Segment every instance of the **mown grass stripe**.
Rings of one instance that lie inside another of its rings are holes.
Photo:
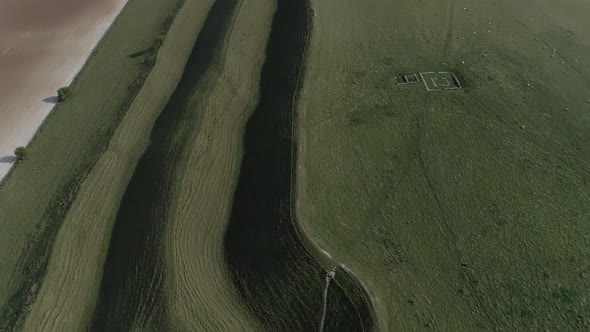
[[[100,128],[101,134],[95,136],[96,140],[90,144],[85,144],[83,148],[91,153],[86,153],[71,162],[72,167],[67,177],[58,179],[57,190],[42,192],[48,202],[47,206],[41,213],[39,219],[34,222],[35,226],[27,237],[26,245],[18,256],[20,274],[18,287],[13,291],[7,301],[0,306],[0,330],[14,330],[21,326],[32,304],[36,299],[47,271],[49,260],[56,237],[65,217],[75,198],[82,182],[99,157],[106,149],[108,141],[116,129],[116,125],[124,115],[126,110],[137,94],[155,63],[155,57],[160,45],[157,41],[143,54],[144,58],[140,64],[141,69],[136,76],[130,76],[130,84],[126,87],[118,87],[125,92],[122,96],[117,96],[104,102],[101,112],[113,114],[108,126]],[[86,83],[88,77],[99,64],[103,57],[109,57],[113,53],[121,51],[113,36],[123,26],[133,25],[131,17],[140,10],[132,0],[124,8],[113,24],[114,28],[109,29],[92,54],[88,62],[72,84],[76,92],[88,86],[77,86],[77,82]],[[23,172],[37,173],[38,164],[47,165],[45,161],[38,162],[48,155],[32,156],[32,160],[17,167],[26,167],[15,174],[16,166],[10,172],[0,183],[0,195],[6,196],[10,195],[15,196],[14,190],[30,190],[34,188],[23,184],[22,188],[12,188],[12,184],[22,177]],[[31,142],[31,146],[34,150],[39,145],[46,144],[48,141],[43,132],[55,130],[57,124],[51,120],[55,117],[63,116],[65,111],[60,104],[49,117]],[[158,33],[152,37],[154,41],[166,34],[173,21],[174,13],[180,6],[181,2],[170,4],[171,14],[154,17],[153,26],[157,26]],[[11,210],[18,206],[4,206],[0,214],[7,217],[0,222],[20,222],[21,216],[8,217]],[[79,104],[92,102],[90,98],[81,101],[77,95],[73,101]],[[85,130],[79,129],[82,137],[86,134]],[[26,195],[32,199],[36,199],[36,195]],[[142,44],[138,39],[131,44]],[[125,84],[125,79],[119,82]]]
[[[182,152],[191,135],[198,131],[200,126],[200,110],[188,106],[202,77],[216,57],[220,55],[220,50],[237,2],[236,0],[218,0],[213,5],[192,50],[179,83],[154,125],[150,138],[150,145],[140,160],[123,197],[113,231],[105,265],[99,300],[92,328],[97,331],[157,327],[165,329],[175,324],[168,317],[165,282],[171,271],[166,270],[164,259],[165,237],[165,223],[173,197],[172,189],[177,170],[182,162],[181,158]],[[189,122],[191,126],[182,125]]]

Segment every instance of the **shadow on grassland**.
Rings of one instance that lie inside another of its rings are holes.
[[[217,0],[212,7],[192,50],[179,83],[167,104],[155,122],[150,138],[150,145],[140,160],[127,188],[120,206],[113,230],[104,268],[99,300],[95,313],[92,330],[97,331],[128,331],[134,329],[165,331],[173,330],[174,322],[170,321],[165,292],[166,271],[163,252],[165,245],[164,230],[166,217],[172,198],[172,188],[176,172],[181,166],[181,158],[185,145],[199,128],[200,118],[199,109],[188,106],[199,82],[218,54],[237,0]]]
[[[247,123],[245,138],[245,150],[229,223],[224,240],[224,249],[229,270],[245,304],[267,329],[273,331],[313,331],[318,329],[322,314],[325,270],[311,255],[297,235],[298,230],[291,212],[291,171],[296,159],[292,154],[293,141],[292,122],[293,98],[298,88],[296,82],[305,51],[305,40],[311,27],[306,0],[279,0],[267,48],[266,61],[262,69],[260,97],[259,104]],[[326,330],[341,331],[355,331],[372,330],[372,325],[369,304],[347,294],[348,290],[340,286],[330,287]]]
[[[109,110],[106,101],[103,105],[107,108],[109,114],[104,115],[110,119],[102,128],[92,127],[84,128],[100,134],[85,143],[85,150],[90,151],[77,156],[78,162],[68,164],[75,168],[69,169],[70,174],[59,181],[58,186],[43,213],[28,236],[27,243],[18,259],[22,267],[22,272],[18,279],[18,284],[5,303],[0,303],[0,331],[19,331],[32,305],[36,300],[47,271],[52,250],[59,230],[71,205],[76,197],[82,182],[108,146],[109,141],[121,120],[145,81],[148,74],[156,62],[143,62],[143,67],[126,88],[127,92],[126,96],[119,101],[120,106],[115,110]],[[106,42],[115,51],[120,50],[111,28],[122,29],[122,23],[113,23],[93,53]],[[133,11],[138,9],[133,1],[129,1],[115,22],[122,20],[133,27],[131,15],[126,12],[130,5],[134,7]],[[171,15],[167,19],[154,21],[159,27],[159,35],[166,35],[175,15]],[[88,60],[78,75],[88,76],[90,72],[96,72],[88,68],[96,68],[97,63],[92,60]],[[180,8],[182,0],[171,0],[170,2],[175,9]],[[51,96],[42,100],[47,103],[56,102],[57,96]],[[42,145],[35,136],[29,146],[35,145]],[[4,185],[13,174],[9,173],[0,184]],[[76,76],[71,86],[76,88],[79,76]],[[37,135],[47,129],[45,124],[39,130]],[[34,162],[32,158],[24,161],[23,168],[27,162]],[[55,135],[55,123],[50,131]],[[127,43],[134,44],[138,41],[134,39]],[[51,113],[63,112],[57,108]],[[51,114],[45,121],[51,121]],[[133,30],[129,30],[131,35],[135,35]],[[159,44],[153,51],[158,51]],[[15,171],[14,166],[10,172]],[[25,205],[21,208],[29,208]]]

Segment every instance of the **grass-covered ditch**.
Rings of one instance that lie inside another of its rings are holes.
[[[279,0],[267,48],[266,60],[261,73],[261,86],[259,104],[248,121],[244,141],[244,154],[238,183],[234,197],[233,208],[224,243],[227,262],[233,279],[242,296],[243,302],[268,330],[280,331],[308,331],[317,330],[321,321],[326,271],[300,237],[296,217],[292,211],[292,174],[295,163],[293,122],[299,72],[304,60],[306,39],[311,29],[311,14],[305,1]],[[328,293],[328,310],[324,329],[336,331],[360,331],[372,329],[371,309],[363,290],[343,271],[339,271]]]
[[[219,0],[214,3],[204,24],[186,65],[181,79],[167,104],[156,121],[150,137],[150,145],[140,160],[128,186],[120,206],[111,239],[105,265],[99,300],[94,319],[93,330],[99,331],[112,330],[128,330],[134,327],[143,328],[169,329],[175,323],[169,319],[167,302],[165,296],[166,268],[164,259],[165,235],[165,221],[173,198],[173,189],[176,172],[183,167],[182,153],[190,139],[200,129],[200,107],[189,107],[199,82],[220,51],[227,28],[238,0]]]

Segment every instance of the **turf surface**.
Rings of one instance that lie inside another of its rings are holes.
[[[34,299],[45,271],[55,236],[85,174],[104,150],[112,133],[144,81],[154,61],[159,39],[165,33],[180,2],[176,1],[163,2],[146,0],[132,0],[123,10],[103,39],[94,51],[92,56],[72,85],[72,97],[66,102],[59,104],[47,118],[30,145],[27,160],[20,163],[0,184],[0,219],[2,251],[0,258],[0,329],[20,324],[27,307]]]
[[[325,331],[412,330],[585,330],[590,329],[589,282],[590,152],[590,61],[589,24],[582,15],[590,9],[585,1],[501,0],[482,3],[465,0],[392,1],[314,0],[311,13],[305,1],[186,0],[161,3],[133,0],[119,17],[73,86],[73,97],[55,109],[30,146],[29,158],[18,165],[0,188],[0,241],[6,249],[0,258],[0,329],[51,330],[317,330],[321,324]],[[326,291],[326,271],[336,266],[336,276]],[[426,82],[398,79],[413,74]]]
[[[588,330],[590,311],[585,290],[590,288],[588,256],[590,201],[589,144],[590,106],[586,102],[590,94],[588,33],[590,26],[582,17],[589,4],[574,0],[555,3],[548,1],[371,1],[365,2],[320,0],[315,2],[315,25],[302,101],[301,131],[300,214],[310,232],[339,261],[351,267],[371,291],[383,329],[496,330]],[[394,77],[421,72],[453,72],[462,80],[463,90],[427,92],[423,84],[397,85]]]
[[[233,201],[232,211],[224,240],[225,255],[231,275],[247,306],[269,331],[310,331],[318,329],[321,322],[325,274],[331,266],[327,264],[322,266],[304,241],[300,237],[296,217],[292,209],[292,174],[296,157],[293,153],[294,138],[292,128],[300,71],[304,58],[307,36],[311,27],[308,7],[305,1],[280,0],[274,17],[266,54],[266,60],[261,74],[259,103],[247,123],[244,141],[244,153],[239,179]],[[344,281],[329,288],[325,331],[369,331],[372,327],[371,308],[365,297],[356,295],[362,290],[356,290],[355,297],[346,296],[348,291],[352,292],[356,285],[344,271],[340,271],[335,279]]]
[[[191,100],[202,77],[212,65],[214,57],[221,54],[220,49],[229,23],[236,5],[236,0],[216,1],[205,22],[186,65],[181,80],[155,123],[150,136],[150,145],[140,160],[127,187],[118,212],[109,246],[109,251],[104,267],[100,298],[96,311],[92,328],[97,331],[118,330],[128,330],[133,328],[162,330],[174,328],[174,322],[170,318],[166,289],[165,232],[166,225],[163,221],[169,218],[169,210],[174,198],[173,187],[178,165],[182,165],[182,151],[192,135],[199,131],[202,114],[200,107],[191,107]]]

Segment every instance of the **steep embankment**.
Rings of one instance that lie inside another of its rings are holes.
[[[155,120],[177,84],[196,38],[206,16],[210,2],[193,0],[187,0],[177,15],[159,52],[156,64],[122,120],[107,149],[82,184],[80,190],[57,235],[51,256],[46,276],[42,283],[39,295],[25,323],[25,330],[38,330],[42,329],[60,331],[81,329],[88,323],[95,306],[99,283],[113,223],[121,198],[138,161],[149,142],[149,134]]]
[[[45,118],[52,110],[57,99],[56,92],[61,87],[70,85],[87,60],[91,53],[127,2],[126,0],[77,1],[65,0],[44,1],[34,0],[0,2],[0,71],[2,75],[0,82],[0,181],[7,175],[15,160],[13,153],[18,146],[26,146],[39,128]]]
[[[131,0],[124,8],[79,74],[72,85],[72,95],[67,101],[59,103],[47,118],[29,145],[27,158],[16,166],[0,185],[0,246],[2,250],[0,257],[0,330],[10,330],[21,324],[29,306],[35,299],[47,270],[48,262],[57,233],[79,189],[80,183],[105,150],[115,130],[146,79],[155,62],[155,55],[159,48],[162,37],[168,30],[181,1]]]
[[[242,155],[243,133],[247,118],[254,109],[258,94],[259,76],[264,58],[264,48],[267,42],[270,25],[275,6],[275,0],[240,1],[232,23],[225,36],[222,52],[204,76],[199,88],[195,93],[193,107],[201,114],[199,131],[194,134],[186,144],[185,161],[182,172],[176,177],[175,198],[167,229],[168,245],[166,252],[171,268],[175,294],[170,299],[170,307],[175,319],[183,324],[185,330],[261,331],[260,325],[240,306],[239,297],[229,278],[223,256],[223,235],[226,227]]]
[[[371,311],[362,290],[344,270],[339,272],[326,293],[324,268],[311,253],[313,246],[302,242],[292,213],[293,131],[293,110],[310,18],[305,1],[279,1],[273,19],[274,1],[217,0],[205,20],[211,1],[186,0],[159,51],[156,64],[117,128],[107,148],[86,177],[75,178],[73,186],[83,178],[54,219],[60,221],[46,245],[51,256],[41,277],[32,286],[38,294],[25,321],[25,330],[190,330],[314,330],[318,328],[326,307],[324,330],[372,330]],[[130,55],[141,58],[144,51]]]
[[[319,328],[324,308],[325,270],[329,265],[322,266],[312,254],[313,247],[304,243],[300,237],[292,207],[292,171],[295,163],[293,121],[298,79],[303,61],[306,41],[310,26],[310,13],[306,1],[279,0],[267,49],[267,58],[262,70],[260,99],[256,109],[248,121],[245,136],[245,150],[237,189],[234,196],[233,207],[224,242],[227,262],[233,279],[242,297],[243,302],[268,330],[293,331],[311,331]],[[360,331],[373,329],[370,305],[360,289],[350,280],[345,271],[338,271],[335,280],[342,280],[330,286],[328,294],[327,312],[324,329],[338,331]]]
[[[188,139],[200,126],[200,113],[188,107],[198,84],[212,62],[215,55],[219,55],[219,48],[222,43],[224,33],[235,7],[235,0],[218,0],[213,5],[191,52],[178,85],[157,119],[150,135],[150,145],[140,160],[127,187],[117,214],[109,246],[100,293],[100,298],[96,310],[93,325],[95,331],[116,330],[128,330],[132,328],[146,328],[150,326],[163,329],[172,325],[168,309],[166,292],[167,276],[164,255],[165,241],[165,217],[169,212],[171,189],[174,183],[175,172],[182,159],[182,152]]]
[[[156,122],[151,134],[149,148],[142,157],[127,189],[119,210],[104,271],[100,302],[97,309],[93,328],[98,331],[115,329],[150,328],[189,330],[255,330],[247,316],[239,315],[243,311],[233,303],[232,289],[222,269],[223,257],[220,249],[221,237],[225,222],[223,216],[230,199],[240,154],[239,150],[242,126],[256,95],[256,75],[260,69],[261,50],[265,42],[273,6],[271,0],[246,3],[236,0],[217,0],[213,6],[190,56],[179,84]]]

